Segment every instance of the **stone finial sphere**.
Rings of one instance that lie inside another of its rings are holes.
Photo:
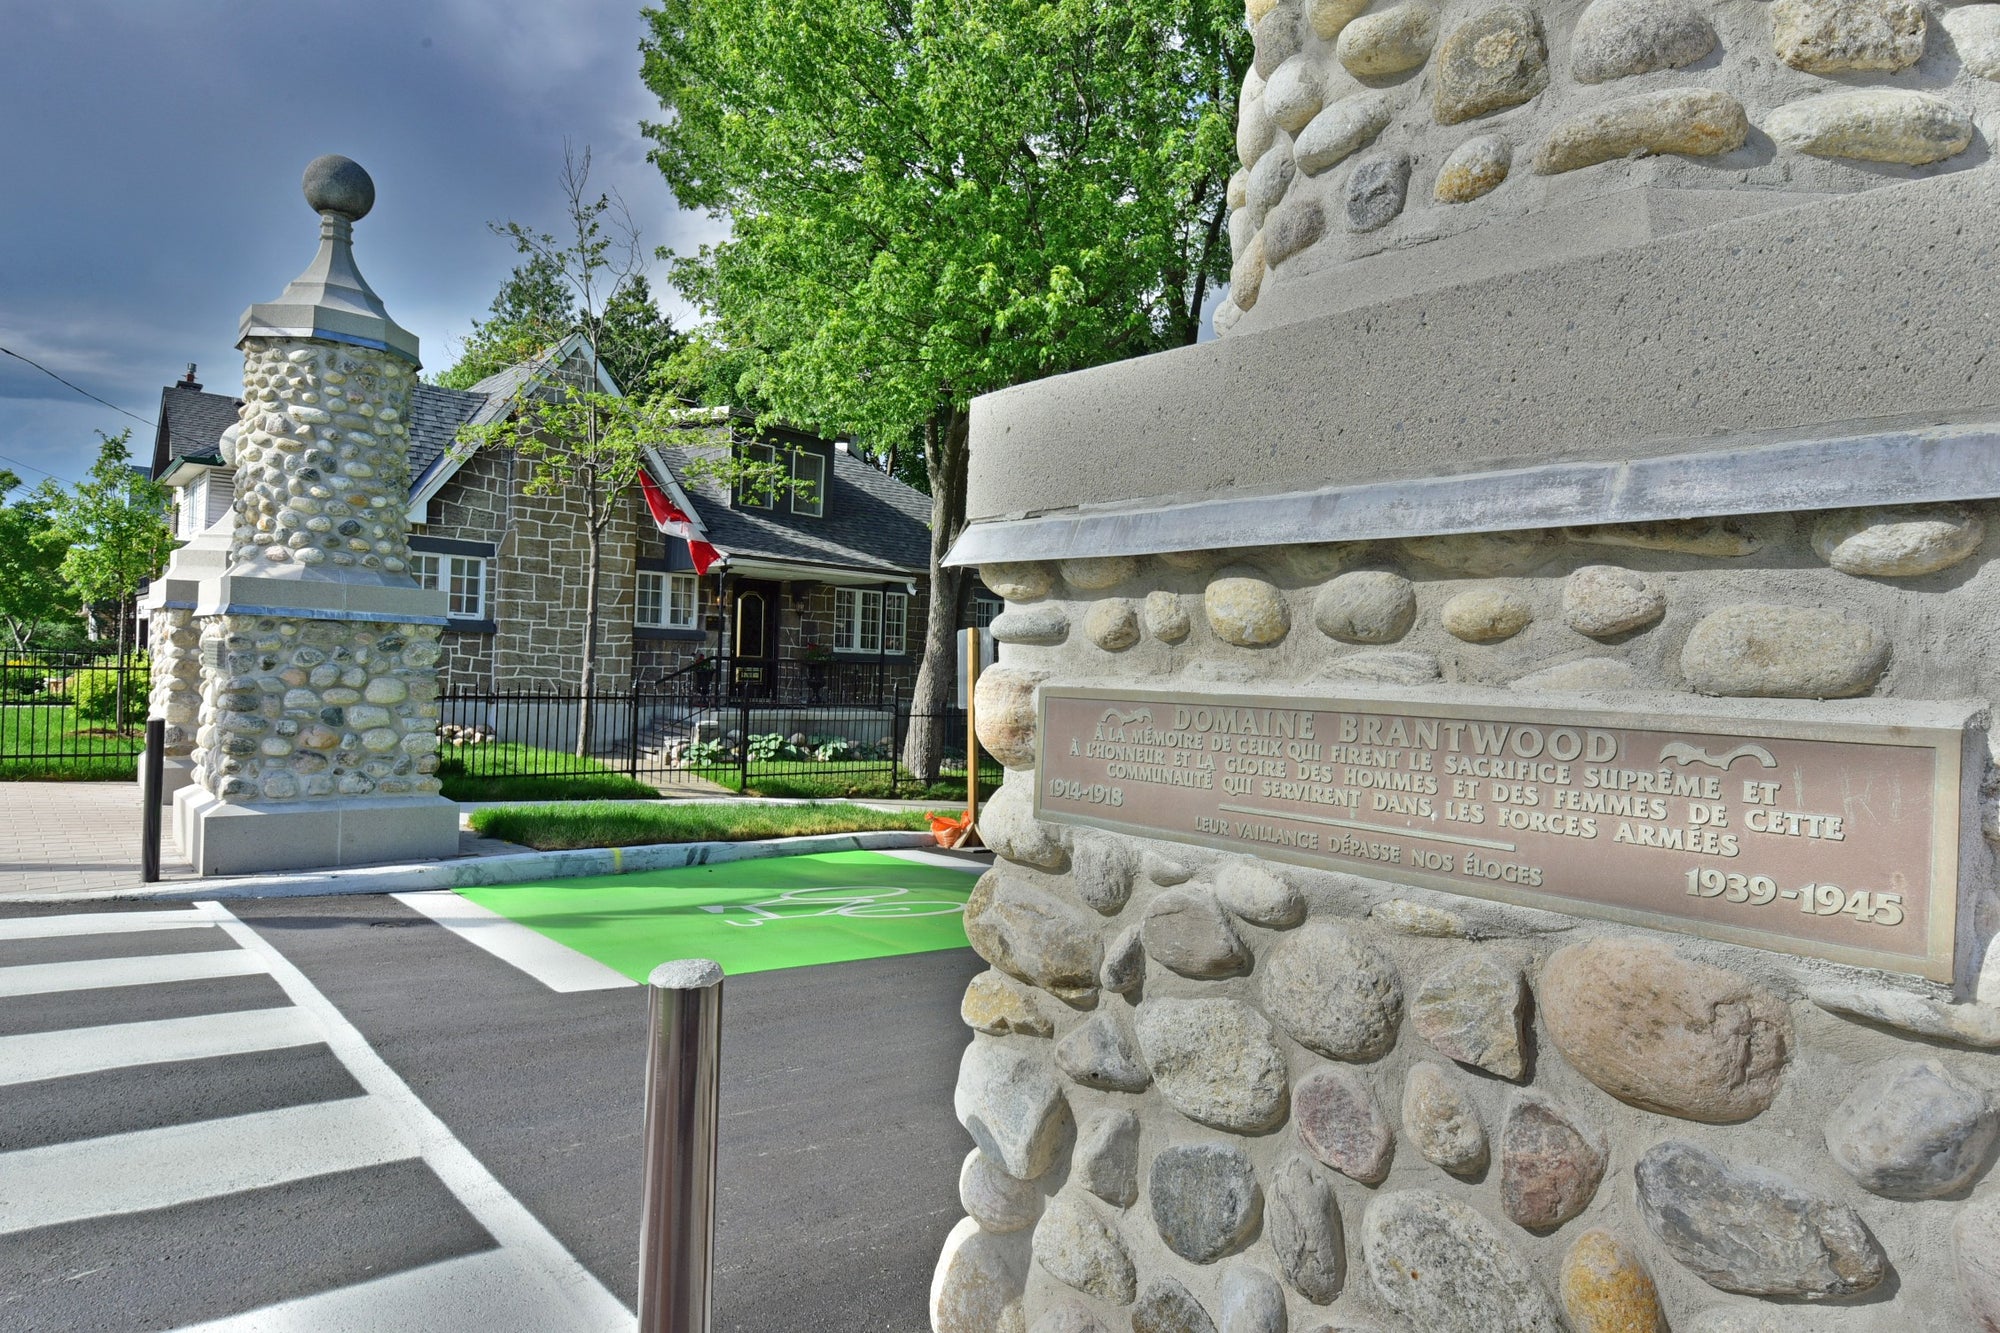
[[[372,179],[360,165],[342,155],[328,154],[314,159],[305,170],[302,181],[306,201],[315,212],[333,212],[344,216],[350,221],[357,221],[371,211],[375,198],[375,188]]]

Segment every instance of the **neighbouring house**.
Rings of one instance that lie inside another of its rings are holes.
[[[879,698],[907,692],[922,652],[927,601],[930,499],[834,441],[754,422],[725,408],[685,413],[680,430],[647,451],[646,470],[722,557],[705,575],[696,575],[687,540],[660,532],[636,487],[622,501],[604,538],[600,574],[599,690],[700,687],[717,695],[755,697],[809,689],[815,696]],[[524,393],[553,392],[590,378],[594,359],[580,334],[465,390],[417,385],[409,425],[411,547],[419,581],[451,594],[443,678],[448,693],[548,693],[579,687],[588,551],[581,501],[571,494],[529,495],[529,464],[509,449],[472,447],[457,438],[462,427],[502,420]],[[177,534],[189,539],[231,513],[233,473],[221,456],[222,436],[236,422],[240,401],[202,390],[191,365],[185,378],[164,390],[151,475],[176,491]],[[728,448],[784,465],[808,485],[761,500],[688,473],[692,460]],[[959,617],[960,625],[984,625],[1001,604],[975,582]],[[619,388],[599,367],[598,384],[610,393]]]

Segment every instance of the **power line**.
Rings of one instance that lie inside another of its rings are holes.
[[[84,389],[37,362],[4,346],[0,346],[0,354],[4,354],[28,365],[92,401],[149,426],[156,426],[155,422],[114,404]]]
[[[59,482],[63,480],[60,476],[35,466],[27,464],[23,461],[0,454],[0,462],[11,463],[18,467],[24,468],[48,477]]]

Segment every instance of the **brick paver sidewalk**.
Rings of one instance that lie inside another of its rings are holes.
[[[134,782],[0,782],[0,898],[25,894],[81,893],[97,890],[139,887],[141,820],[139,789]],[[162,832],[162,880],[193,878],[191,869],[175,850],[170,829]]]

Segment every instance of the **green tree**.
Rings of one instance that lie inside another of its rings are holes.
[[[44,495],[27,491],[11,504],[6,498],[23,487],[18,475],[0,468],[0,620],[17,651],[23,651],[42,632],[75,622],[75,605],[59,573],[66,549],[59,535],[53,531]]]
[[[58,566],[61,579],[90,615],[108,607],[115,621],[118,656],[123,661],[130,643],[135,599],[140,587],[162,570],[175,543],[167,519],[170,498],[165,488],[149,480],[144,469],[131,464],[128,429],[113,437],[100,434],[100,451],[85,479],[67,492],[53,482],[44,483],[39,495],[48,512],[50,530],[67,548]],[[122,671],[115,717],[125,717]]]
[[[658,442],[674,425],[675,402],[609,393],[600,387],[599,369],[608,367],[601,351],[606,341],[632,335],[627,350],[640,348],[650,324],[629,307],[614,316],[617,295],[637,291],[651,305],[640,279],[641,256],[636,228],[615,194],[589,192],[590,153],[587,148],[579,155],[566,152],[560,179],[566,228],[561,236],[534,231],[512,221],[498,227],[541,273],[555,275],[567,292],[575,330],[585,336],[575,362],[551,368],[550,378],[521,387],[505,414],[487,426],[464,428],[460,438],[477,446],[512,450],[530,466],[525,492],[532,495],[573,494],[584,507],[587,548],[584,639],[580,656],[580,691],[587,698],[594,690],[600,633],[600,587],[604,536],[637,481],[643,445]],[[595,720],[591,707],[580,708],[575,753],[586,756],[592,748]]]
[[[543,256],[533,255],[514,268],[489,307],[489,317],[483,321],[474,320],[472,333],[463,341],[457,361],[435,380],[446,388],[463,389],[500,371],[530,359],[571,332],[575,322],[574,302],[568,285],[559,269]]]
[[[713,319],[712,342],[747,356],[732,387],[773,415],[829,433],[849,433],[900,472],[916,452],[933,503],[929,626],[915,693],[918,717],[942,715],[954,677],[954,632],[966,580],[940,562],[964,524],[968,405],[976,394],[1196,339],[1205,298],[1226,273],[1226,183],[1232,167],[1234,94],[1251,46],[1234,0],[667,0],[648,11],[642,76],[669,114],[647,128],[654,160],[682,204],[729,217],[732,238],[676,264],[675,284]],[[912,770],[928,780],[943,756],[941,725],[917,722],[905,750]]]

